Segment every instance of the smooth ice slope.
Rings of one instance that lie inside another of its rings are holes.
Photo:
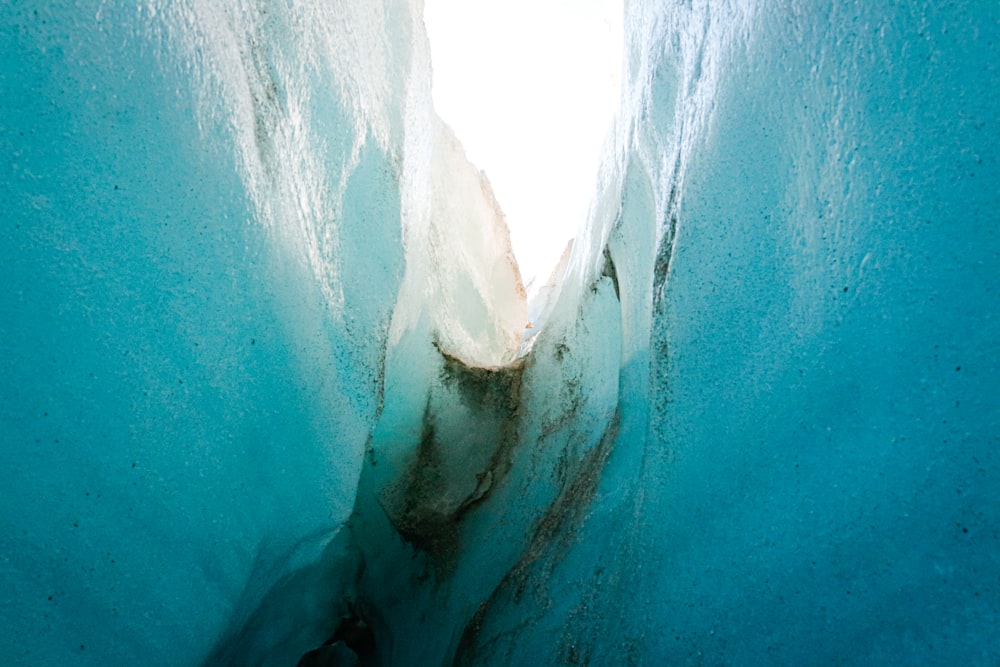
[[[428,168],[413,170],[418,176],[410,184],[411,199],[414,203],[406,238],[406,273],[393,316],[391,344],[396,346],[403,336],[432,336],[443,349],[473,365],[499,366],[514,360],[519,351],[522,332],[527,321],[526,297],[504,219],[486,176],[466,159],[462,146],[449,127],[434,115],[431,120],[432,132],[421,135],[420,154]]]

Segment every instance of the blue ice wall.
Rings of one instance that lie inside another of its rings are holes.
[[[252,645],[255,658],[290,664],[331,632],[330,572],[314,565],[351,510],[364,446],[380,402],[382,360],[389,319],[402,271],[398,143],[377,140],[356,99],[345,98],[343,74],[315,56],[308,31],[291,31],[301,11],[232,6],[13,2],[0,7],[0,286],[0,353],[4,382],[0,397],[0,440],[5,463],[0,471],[0,653],[5,664],[198,664],[214,650],[222,662],[241,663],[239,645]],[[257,632],[239,634],[267,594],[276,600],[273,618],[257,619]],[[406,68],[406,40],[382,66]]]
[[[643,485],[653,496],[647,512],[663,521],[644,541],[668,575],[646,578],[657,631],[650,650],[676,663],[693,662],[699,653],[720,662],[790,664],[993,664],[1000,660],[1000,504],[1000,320],[999,188],[1000,7],[992,3],[960,2],[854,6],[754,8],[748,45],[723,60],[711,130],[684,168],[675,253],[654,340],[668,347],[656,414],[662,421],[654,464],[646,468]]]
[[[632,3],[627,10],[628,83],[612,176],[591,225],[591,249],[577,254],[579,263],[598,268],[602,244],[616,261],[624,340],[619,383],[620,431],[586,514],[561,526],[566,534],[514,568],[471,625],[473,641],[460,656],[469,664],[996,664],[1000,659],[1000,449],[1000,324],[997,159],[1000,113],[1000,10],[995,3]],[[596,323],[584,301],[581,320]]]

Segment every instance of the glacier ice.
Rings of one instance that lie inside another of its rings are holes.
[[[989,3],[861,5],[743,0],[627,3],[623,96],[587,220],[546,288],[528,305],[493,191],[431,108],[429,55],[417,2],[187,2],[89,6],[20,2],[0,6],[0,141],[3,147],[0,335],[4,374],[0,418],[5,457],[0,558],[0,652],[9,664],[294,664],[310,649],[367,664],[996,664],[1000,659],[1000,454],[997,135],[1000,101],[1000,8]]]
[[[285,581],[299,592],[286,596],[284,626],[243,643],[264,655],[287,655],[326,638],[326,616],[305,610],[326,607],[332,574],[316,563],[351,512],[364,446],[378,412],[384,347],[403,270],[400,177],[405,121],[430,79],[407,75],[421,51],[419,14],[405,2],[378,8],[359,2],[336,8],[305,3],[272,8],[255,3],[115,3],[68,5],[16,1],[0,7],[3,148],[0,335],[5,382],[0,410],[6,464],[3,468],[2,619],[5,626],[0,650],[7,664],[197,664],[244,630],[259,604]]]

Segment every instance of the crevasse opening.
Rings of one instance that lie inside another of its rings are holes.
[[[423,17],[428,33],[433,73],[432,94],[436,110],[460,139],[471,162],[486,173],[505,215],[514,252],[530,298],[536,296],[549,281],[567,245],[585,221],[593,194],[601,151],[619,105],[622,44],[622,0],[568,0],[495,2],[452,0],[426,0]]]

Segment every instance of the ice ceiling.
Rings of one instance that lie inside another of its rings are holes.
[[[7,3],[0,6],[0,252],[1,466],[0,651],[6,664],[329,665],[997,664],[1000,660],[1000,481],[998,160],[1000,5],[982,2],[870,4],[740,0],[626,3],[622,92],[584,225],[529,309],[495,193],[432,106],[430,55],[418,0],[148,2],[137,3]]]

